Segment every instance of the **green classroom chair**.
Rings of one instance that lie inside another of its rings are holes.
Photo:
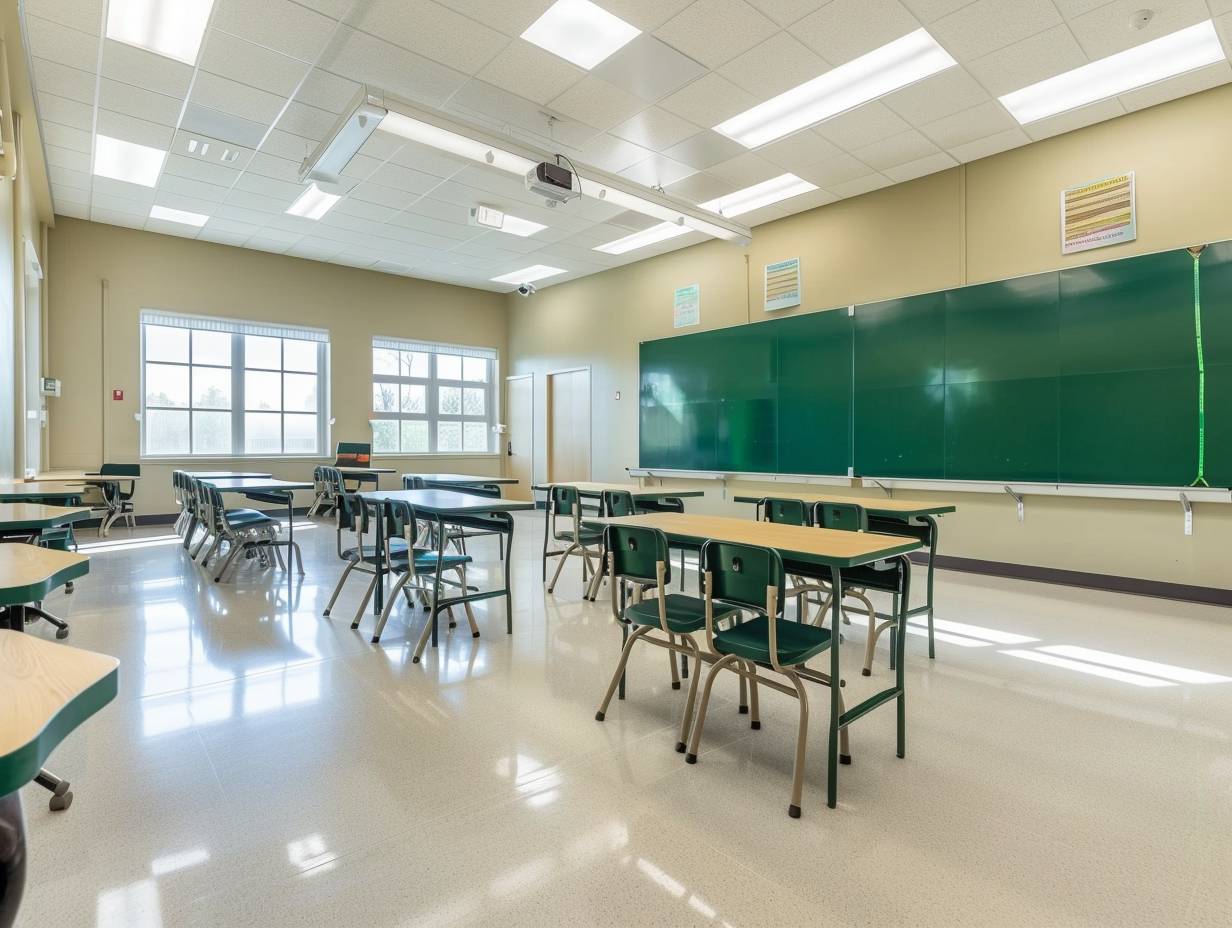
[[[709,700],[716,677],[727,668],[748,679],[754,716],[756,721],[758,668],[783,676],[791,683],[799,703],[799,718],[789,815],[795,819],[801,816],[801,801],[809,719],[808,700],[803,681],[796,670],[832,645],[831,631],[820,626],[784,620],[783,609],[786,593],[786,570],[777,550],[757,546],[711,541],[702,546],[702,561],[705,574],[705,638],[708,652],[716,658],[708,673],[685,761],[696,764]],[[716,626],[716,614],[734,607],[753,612],[754,617],[723,630]]]
[[[640,640],[668,650],[674,689],[680,688],[675,655],[692,655],[695,667],[701,666],[701,654],[694,635],[706,626],[706,604],[703,600],[680,593],[669,593],[671,566],[667,536],[659,530],[641,527],[609,525],[604,530],[603,546],[607,554],[606,570],[610,585],[613,617],[621,624],[623,645],[621,655],[595,718],[602,723],[618,686],[623,681],[632,647]],[[696,671],[690,679],[676,750],[684,753],[689,732],[699,677]],[[737,609],[720,609],[714,620],[721,621],[736,616]],[[629,585],[632,589],[633,603],[625,603]],[[644,597],[647,590],[654,591],[649,598]]]
[[[323,612],[324,617],[328,617],[347,580],[353,572],[370,574],[371,579],[354,616],[352,627],[356,626],[375,590],[377,580],[378,546],[366,540],[372,521],[368,507],[359,495],[345,490],[342,475],[336,468],[326,467],[324,477],[330,484],[335,504],[336,549],[338,556],[346,565]],[[387,567],[394,557],[405,552],[407,545],[403,539],[386,535],[382,556]],[[349,542],[346,538],[347,532],[354,536]]]
[[[414,478],[421,485],[416,487],[405,487],[409,489],[419,488],[436,489],[498,499],[503,496],[501,485],[493,483],[462,485],[424,480],[420,478]],[[462,554],[466,554],[466,539],[489,536],[496,536],[498,540],[498,560],[504,561],[504,531],[478,528],[469,528],[452,524],[448,529],[448,541],[453,542]],[[408,478],[404,478],[404,487]]]
[[[592,566],[591,558],[599,556],[598,548],[602,540],[602,532],[596,529],[583,529],[581,522],[582,512],[579,495],[576,487],[565,485],[553,485],[548,488],[547,512],[545,523],[543,558],[543,580],[547,579],[546,575],[548,559],[556,556],[560,559],[555,572],[546,590],[551,594],[569,556],[578,556],[582,558],[582,579],[584,592],[593,570],[600,569]],[[565,543],[565,547],[555,550],[549,550],[550,540]],[[568,528],[558,529],[558,519],[567,519]]]
[[[795,598],[797,603],[797,617],[799,621],[807,621],[809,603],[814,602],[821,603],[820,596],[828,591],[828,586],[813,567],[789,562],[785,566],[792,583],[786,594],[789,598]],[[812,525],[811,511],[801,499],[765,497],[759,501],[757,510],[762,520],[770,523],[804,526]]]
[[[605,490],[600,493],[599,515],[605,517],[623,517],[638,514],[631,492],[624,490]],[[599,569],[594,575],[584,598],[595,602],[603,581],[606,577],[607,553],[602,539],[606,536],[601,536],[599,552]]]
[[[644,499],[636,502],[636,510],[640,513],[685,513],[684,499],[677,497],[665,497],[661,499]],[[699,560],[698,575],[698,592],[701,593],[700,543],[696,544],[689,542],[671,542],[671,548],[680,552],[680,589],[684,591],[685,581],[685,553],[697,554]]]

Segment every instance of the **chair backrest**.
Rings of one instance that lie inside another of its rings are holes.
[[[776,550],[764,547],[708,540],[701,549],[701,561],[708,581],[706,592],[707,597],[766,614],[770,589],[777,589],[774,612],[781,615],[784,605],[786,577],[781,557]]]
[[[181,470],[173,470],[172,474],[173,494],[175,502],[183,508],[186,506],[185,483],[184,479],[185,475]]]
[[[327,492],[335,496],[346,492],[343,482],[343,477],[340,471],[336,467],[322,466],[318,468],[322,479],[327,488]]]
[[[658,584],[658,564],[663,564],[664,573],[663,580],[665,586],[671,582],[671,568],[667,536],[661,531],[653,528],[618,525],[609,525],[604,528],[604,545],[611,559],[611,575],[618,579],[628,579],[640,583]]]
[[[423,489],[425,486],[425,480],[420,476],[408,474],[403,476],[402,481],[404,489]]]
[[[803,501],[796,499],[774,498],[769,497],[761,499],[761,508],[764,521],[768,522],[801,526],[810,524],[808,511]]]
[[[336,455],[335,466],[368,467],[371,463],[371,444],[362,442],[338,442],[336,448]]]
[[[386,540],[401,537],[407,541],[409,546],[413,546],[418,534],[417,517],[414,508],[409,502],[398,500],[391,500],[386,503],[384,508],[386,515]]]
[[[617,517],[634,515],[636,510],[632,494],[625,490],[604,490],[601,494],[600,511],[601,515],[609,517]]]
[[[361,535],[366,533],[368,523],[365,505],[358,493],[351,493],[344,490],[338,490],[334,496],[337,532],[340,536],[342,531],[353,531]]]
[[[576,487],[565,485],[552,485],[549,489],[549,510],[553,515],[572,516],[579,505],[579,495]]]
[[[819,502],[813,506],[813,515],[814,523],[822,528],[862,532],[868,530],[868,517],[864,507],[855,503]]]
[[[139,477],[141,469],[139,464],[127,464],[105,463],[99,468],[99,474],[103,476],[116,476]],[[126,501],[132,499],[135,494],[135,484],[130,481],[127,490],[121,489],[118,495],[120,499]]]

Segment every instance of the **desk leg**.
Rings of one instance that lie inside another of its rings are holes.
[[[0,928],[9,928],[15,923],[24,891],[26,867],[26,853],[24,819],[19,791],[15,791],[0,799]]]
[[[939,531],[936,519],[931,516],[925,516],[921,518],[929,527],[930,531],[926,583],[926,595],[929,659],[935,659],[934,631],[934,564],[938,541],[938,535]]]
[[[502,562],[504,581],[507,621],[507,634],[512,634],[512,598],[510,568],[512,555],[503,557]],[[506,514],[508,533],[504,540],[506,553],[512,553],[514,522],[512,515]],[[498,535],[498,545],[501,541]]]
[[[842,711],[840,662],[839,631],[842,619],[841,606],[841,594],[842,588],[841,573],[839,567],[831,567],[832,589],[834,593],[832,605],[832,638],[830,646],[830,712],[828,746],[827,785],[827,804],[829,808],[835,808],[837,803],[837,783],[839,760],[839,733]]]
[[[376,529],[375,536],[376,558],[376,582],[373,600],[374,606],[373,613],[379,619],[384,607],[384,578],[385,570],[384,547],[384,504],[378,501],[375,505],[376,511]],[[360,544],[362,552],[363,541],[361,535]],[[365,505],[361,500],[361,506]]]

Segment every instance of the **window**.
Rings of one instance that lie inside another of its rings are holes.
[[[145,310],[141,316],[142,370],[142,449],[145,456],[208,456],[317,455],[326,447],[328,355],[328,332],[203,317],[183,317]]]
[[[492,427],[496,420],[496,352],[490,349],[373,338],[373,399],[372,406],[373,452],[379,454],[462,453],[486,453],[492,450]]]

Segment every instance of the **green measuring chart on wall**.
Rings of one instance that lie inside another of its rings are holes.
[[[640,467],[667,469],[876,477],[1165,486],[1232,485],[1232,243],[1222,242],[961,288],[665,339],[641,344]]]

